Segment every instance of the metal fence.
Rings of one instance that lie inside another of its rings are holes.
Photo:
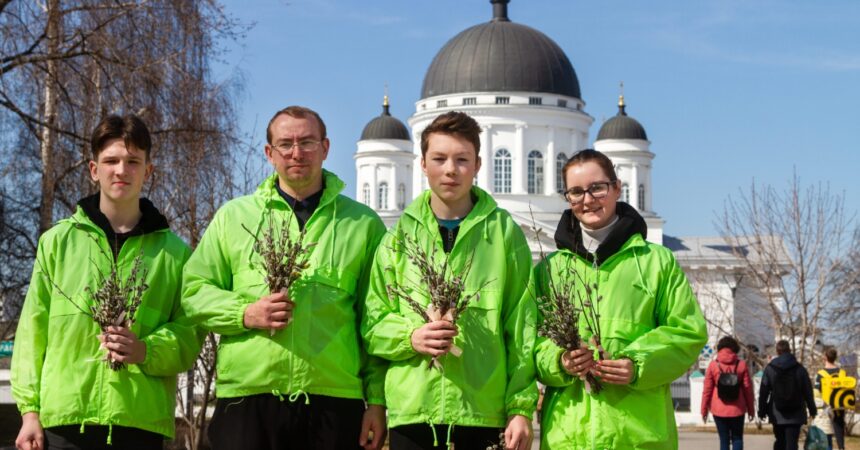
[[[690,397],[691,393],[689,377],[687,373],[682,376],[671,383],[670,388],[675,411],[686,412],[690,411],[691,402]]]

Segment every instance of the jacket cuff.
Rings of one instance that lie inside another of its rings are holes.
[[[561,362],[561,357],[564,352],[560,347],[554,346],[553,350],[545,350],[539,353],[537,363],[540,376],[540,381],[547,386],[554,387],[565,387],[574,383],[576,378],[563,369]]]
[[[35,412],[36,413],[40,413],[40,408],[38,405],[32,404],[26,404],[22,405],[18,405],[18,409],[21,416],[22,416],[27,413]]]
[[[235,323],[240,333],[250,330],[244,324],[244,316],[246,309],[251,305],[247,303],[241,303],[237,309],[235,317]]]
[[[529,410],[529,409],[516,408],[512,408],[507,410],[507,417],[508,419],[515,415],[525,416],[529,421],[533,420],[534,409]]]
[[[145,353],[144,360],[138,364],[144,372],[146,371],[142,369],[150,363],[151,363],[152,357],[151,344],[148,340],[149,336],[140,339],[143,343],[145,347]]]

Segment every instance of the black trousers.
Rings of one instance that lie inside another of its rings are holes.
[[[118,426],[113,426],[111,433],[108,426],[96,425],[85,425],[84,433],[80,433],[80,424],[45,428],[45,446],[47,450],[117,450],[121,449],[138,450],[162,450],[165,437],[159,434],[135,428]],[[107,444],[109,431],[111,438],[111,445]]]
[[[290,402],[286,397],[282,400],[269,393],[244,397],[218,399],[212,421],[209,426],[207,435],[213,450],[327,450],[360,449],[359,441],[363,416],[365,408],[363,400],[339,398],[315,395],[302,396]]]
[[[773,431],[775,438],[774,447],[773,445],[774,450],[798,450],[798,443],[801,425],[800,424],[782,425],[773,424]]]
[[[394,427],[389,430],[389,436],[390,450],[433,450],[437,449],[446,450],[449,425],[433,425],[433,430],[429,424],[411,424]],[[483,427],[454,426],[451,432],[451,443],[455,444],[456,450],[484,450],[488,447],[500,442],[500,434],[504,432],[501,428]],[[434,429],[436,445],[434,447]]]

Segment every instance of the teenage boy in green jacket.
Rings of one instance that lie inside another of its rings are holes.
[[[480,126],[465,113],[453,112],[438,116],[421,134],[422,166],[431,188],[410,204],[390,234],[380,244],[374,262],[362,331],[371,354],[390,360],[384,391],[389,413],[391,450],[447,448],[452,441],[457,448],[483,449],[498,442],[503,431],[508,449],[531,449],[532,435],[530,426],[538,395],[532,354],[535,340],[536,306],[527,289],[532,259],[524,234],[507,212],[498,207],[490,195],[472,184],[479,167]],[[424,306],[430,302],[416,265],[401,251],[407,240],[414,240],[421,249],[432,255],[439,266],[446,258],[451,275],[465,276],[465,296],[480,291],[454,324],[444,319],[427,323],[404,299],[389,294],[388,286],[398,285],[410,291],[411,298]],[[437,358],[442,369],[427,367],[431,357]],[[459,358],[449,354],[454,344],[463,350]]]
[[[125,449],[161,449],[164,437],[173,437],[176,374],[190,368],[200,348],[195,330],[184,319],[180,306],[181,270],[191,251],[168,227],[167,221],[147,199],[140,197],[142,186],[153,170],[150,160],[151,139],[145,124],[136,115],[106,117],[94,130],[91,142],[93,159],[88,163],[92,180],[99,184],[99,193],[81,200],[75,213],[48,230],[39,240],[34,270],[17,329],[12,360],[12,392],[24,421],[15,445],[20,449],[53,448],[76,449],[120,448]],[[116,267],[121,278],[126,280],[137,257],[141,256],[147,287],[131,327],[110,326],[104,334],[86,311],[94,304],[90,292],[100,289],[100,281]],[[104,361],[107,352],[107,358],[127,365],[116,372]]]
[[[340,194],[345,185],[333,174],[321,169],[330,149],[325,126],[316,111],[293,105],[276,113],[268,125],[265,155],[277,172],[265,180],[254,194],[232,200],[219,209],[184,270],[183,303],[195,321],[208,330],[220,334],[217,358],[217,404],[208,435],[214,449],[318,449],[379,448],[384,440],[385,420],[383,386],[385,365],[382,360],[368,358],[362,349],[358,326],[372,255],[386,228],[373,210]],[[276,226],[286,221],[293,239],[304,229],[304,244],[316,244],[309,250],[308,265],[287,292],[269,292],[261,257],[253,245],[272,224]]]

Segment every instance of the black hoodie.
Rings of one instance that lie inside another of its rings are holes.
[[[618,252],[623,245],[635,234],[641,234],[643,239],[647,237],[647,225],[639,213],[631,206],[623,202],[616,202],[616,213],[619,218],[608,236],[595,252],[597,265],[601,264],[608,258]],[[556,244],[559,249],[567,249],[581,256],[590,262],[595,262],[592,254],[587,251],[583,243],[581,225],[572,213],[572,210],[568,209],[563,213],[554,236]]]
[[[99,210],[100,194],[95,194],[81,199],[78,204],[89,218],[100,228],[104,231],[110,244],[114,258],[116,258],[125,241],[131,236],[142,235],[169,228],[168,221],[152,203],[147,198],[139,198],[139,205],[142,215],[140,220],[133,229],[125,233],[115,233],[110,224],[109,219]]]
[[[758,411],[760,417],[768,416],[770,422],[780,425],[801,425],[807,422],[807,409],[811,417],[817,414],[810,377],[804,366],[799,363],[792,353],[785,353],[773,359],[765,368],[760,387]],[[778,372],[793,371],[792,375],[795,377],[795,386],[799,387],[800,391],[794,393],[802,399],[801,405],[805,404],[806,408],[802,407],[794,411],[780,411],[774,405],[772,394],[774,385],[777,381]]]

